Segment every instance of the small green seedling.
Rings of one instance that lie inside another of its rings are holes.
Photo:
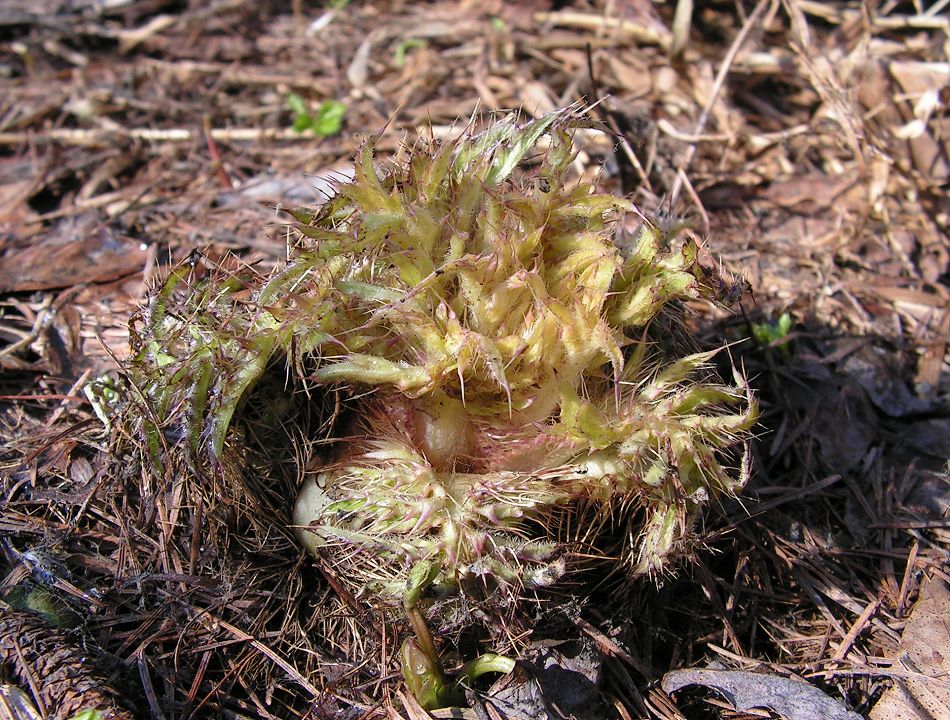
[[[341,131],[343,119],[347,108],[345,103],[335,100],[325,100],[314,112],[310,111],[305,100],[299,94],[291,93],[287,99],[288,105],[294,114],[293,130],[300,133],[309,131],[318,137],[323,138],[333,136]]]
[[[103,716],[101,711],[94,709],[85,709],[73,716],[71,720],[102,720]]]
[[[445,673],[431,634],[418,607],[419,600],[424,592],[438,577],[439,567],[431,562],[423,561],[416,564],[410,574],[409,584],[403,597],[404,608],[416,636],[405,639],[400,651],[400,658],[404,679],[417,700],[425,710],[465,706],[465,688],[478,677],[490,673],[508,674],[515,669],[515,660],[493,653],[486,653],[465,664],[453,678]]]
[[[416,38],[409,38],[399,43],[394,52],[394,63],[397,68],[403,68],[406,62],[407,56],[410,51],[426,47],[427,43],[423,40]]]
[[[757,344],[765,347],[775,345],[780,348],[783,355],[786,359],[789,355],[788,345],[786,338],[792,327],[792,320],[790,314],[786,312],[782,314],[775,323],[766,322],[760,323],[753,323],[751,327],[753,338]]]

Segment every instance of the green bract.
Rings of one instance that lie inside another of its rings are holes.
[[[634,236],[618,243],[620,219],[636,210],[630,202],[568,181],[573,154],[571,131],[584,125],[569,109],[527,123],[501,122],[487,131],[413,149],[405,162],[379,167],[368,141],[357,158],[354,178],[316,211],[296,211],[301,237],[286,265],[266,279],[245,276],[194,282],[187,266],[174,271],[152,301],[136,344],[139,381],[155,417],[144,424],[153,456],[160,461],[170,444],[186,444],[195,457],[220,458],[232,450],[231,421],[246,394],[275,359],[285,358],[289,373],[311,388],[342,393],[353,412],[341,450],[325,458],[305,481],[293,515],[302,541],[359,591],[393,607],[402,602],[410,571],[419,561],[433,564],[435,585],[449,591],[489,588],[515,600],[523,590],[551,585],[597,547],[596,522],[580,528],[577,517],[629,517],[626,545],[617,554],[633,574],[656,571],[686,533],[690,512],[718,493],[733,493],[744,481],[723,467],[720,451],[741,444],[755,417],[755,404],[738,375],[736,387],[719,382],[707,367],[711,353],[669,358],[649,337],[656,320],[672,302],[726,296],[721,278],[698,264],[696,242],[643,220]]]

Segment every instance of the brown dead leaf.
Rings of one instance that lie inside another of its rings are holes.
[[[669,694],[689,685],[700,685],[714,689],[722,695],[739,710],[751,710],[755,708],[770,708],[787,720],[860,720],[861,716],[848,710],[839,702],[812,685],[786,677],[743,671],[724,671],[708,669],[670,671],[662,678],[662,689]]]
[[[950,670],[950,588],[943,580],[935,577],[925,582],[905,627],[895,661],[897,666],[908,672],[894,678],[895,682],[871,711],[869,720],[920,720],[950,717],[950,685],[945,681]],[[931,680],[940,677],[944,682]]]
[[[903,379],[904,374],[891,355],[881,348],[870,346],[865,346],[849,356],[841,366],[841,370],[862,388],[876,408],[890,417],[901,417],[916,413],[925,412],[930,409],[930,404],[914,395]]]
[[[64,218],[44,233],[41,239],[30,246],[12,251],[0,259],[0,292],[21,292],[66,287],[85,283],[110,281],[142,269],[148,252],[139,241],[116,235],[111,227],[99,223],[97,215],[90,213],[81,216]]]

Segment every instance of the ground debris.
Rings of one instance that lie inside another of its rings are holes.
[[[303,561],[287,527],[289,503],[303,479],[286,469],[313,438],[290,433],[278,454],[252,457],[220,485],[171,471],[158,483],[137,473],[141,457],[107,437],[83,390],[105,373],[120,381],[132,314],[174,264],[193,257],[198,269],[267,274],[287,254],[289,205],[320,203],[363,136],[381,130],[380,163],[418,140],[437,143],[497,111],[521,107],[529,115],[585,98],[614,134],[580,132],[576,176],[628,197],[643,210],[691,227],[726,272],[747,278],[755,293],[727,312],[697,302],[686,309],[690,321],[713,345],[727,338],[762,400],[761,428],[746,495],[703,519],[709,542],[695,551],[702,563],[653,583],[603,587],[603,604],[584,613],[609,648],[598,690],[608,717],[735,718],[735,710],[680,692],[676,702],[651,685],[667,671],[718,661],[737,671],[768,660],[778,673],[803,675],[866,715],[887,688],[918,672],[893,663],[921,577],[946,573],[948,485],[944,465],[950,409],[950,236],[947,21],[944,3],[767,2],[696,3],[683,52],[671,62],[675,3],[597,0],[479,0],[177,3],[166,0],[10,0],[0,10],[0,389],[0,530],[22,547],[56,545],[80,586],[104,590],[84,630],[131,675],[128,694],[164,717],[425,717],[401,696],[384,644],[393,627],[373,621],[359,600],[334,592],[345,580]],[[295,132],[291,93],[315,111],[327,100],[347,106],[338,136]],[[281,366],[251,409],[273,419],[291,403],[315,401],[287,385]],[[278,422],[248,428],[247,438],[282,431]],[[469,708],[442,716],[477,717]],[[73,471],[89,461],[94,475]]]
[[[0,610],[0,664],[11,669],[24,686],[32,689],[34,702],[44,716],[54,720],[68,720],[84,710],[99,710],[102,720],[132,720],[133,714],[122,707],[119,701],[121,694],[91,667],[89,660],[62,631],[49,627],[37,616],[25,611]]]
[[[724,695],[737,710],[770,709],[778,713],[786,720],[860,720],[861,716],[848,710],[817,688],[802,681],[776,675],[744,671],[730,671],[711,669],[674,670],[663,677],[662,685],[664,692],[671,693],[689,685],[700,685],[711,688]]]

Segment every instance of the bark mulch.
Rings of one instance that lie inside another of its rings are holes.
[[[752,289],[732,314],[691,307],[691,326],[705,343],[723,344],[752,380],[763,407],[750,483],[743,495],[707,514],[695,561],[577,611],[569,634],[597,656],[592,718],[714,718],[819,717],[782,702],[789,677],[821,690],[832,712],[882,719],[948,717],[948,630],[939,620],[948,603],[950,252],[950,55],[947,2],[772,1],[695,3],[642,0],[374,2],[171,2],[167,0],[7,0],[0,9],[0,596],[0,709],[33,704],[38,717],[69,718],[99,707],[102,717],[425,718],[403,687],[388,640],[397,632],[341,593],[300,552],[287,526],[296,480],[293,446],[284,437],[281,477],[154,478],[139,466],[120,421],[131,320],[148,292],[174,263],[251,266],[265,272],[286,255],[291,220],[281,208],[318,203],[347,170],[360,137],[380,132],[379,151],[394,155],[418,137],[438,137],[511,108],[533,117],[584,98],[613,133],[582,131],[576,172],[631,198],[649,215],[684,217],[705,241],[709,262],[746,278]],[[556,704],[496,706],[487,701],[437,717],[560,716]],[[666,675],[690,667],[708,674]]]

